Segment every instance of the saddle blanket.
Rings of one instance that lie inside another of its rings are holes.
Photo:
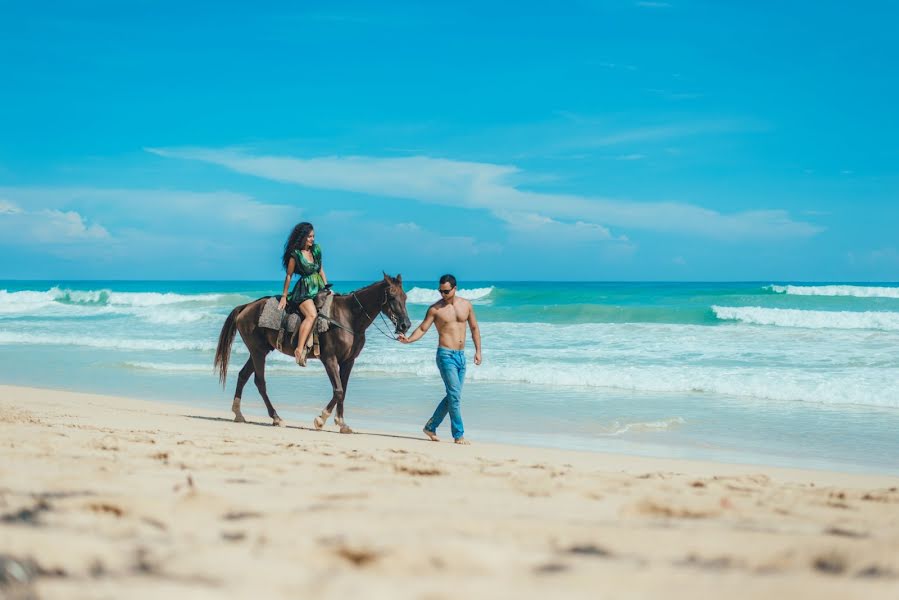
[[[283,329],[292,334],[297,331],[299,323],[302,319],[301,315],[294,313],[287,315],[286,324],[284,317],[286,311],[278,310],[280,296],[273,296],[267,300],[259,317],[258,326],[275,330]],[[331,304],[333,300],[333,294],[326,294],[321,303],[317,320],[316,332],[321,333],[328,331],[330,323]]]
[[[281,310],[278,308],[280,296],[273,296],[268,299],[265,304],[259,318],[258,325],[265,328],[276,330],[282,329],[282,323],[286,311]],[[287,316],[285,329],[290,333],[294,333],[297,329],[300,321],[300,315],[294,313]]]

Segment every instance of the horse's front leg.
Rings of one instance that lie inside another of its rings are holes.
[[[326,407],[319,416],[314,419],[314,424],[317,429],[322,429],[330,416],[335,406],[341,402],[343,397],[343,388],[340,376],[340,367],[335,357],[329,356],[321,359],[332,385],[332,398]],[[341,432],[343,432],[344,425],[339,422],[337,424],[341,426]]]
[[[355,360],[356,359],[350,359],[339,364],[339,372],[342,389],[342,393],[337,404],[337,413],[334,421],[341,427],[341,433],[353,433],[353,430],[347,426],[344,420],[344,404],[346,396],[348,382]]]

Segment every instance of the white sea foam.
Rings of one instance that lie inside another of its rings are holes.
[[[109,304],[116,306],[148,307],[188,303],[213,305],[217,304],[226,297],[234,297],[234,295],[222,294],[200,294],[190,295],[171,293],[141,292],[142,293],[109,292]]]
[[[441,297],[437,289],[432,289],[415,287],[407,292],[407,302],[413,304],[431,304],[438,301]],[[491,286],[492,287],[467,289],[459,288],[456,293],[464,298],[474,302],[487,300],[495,288]]]
[[[713,306],[712,308],[717,318],[723,320],[733,320],[748,324],[817,329],[866,329],[890,331],[899,331],[899,312],[869,311],[862,312],[840,311],[826,311],[752,307],[731,307]]]
[[[814,374],[800,368],[741,368],[686,365],[682,366],[628,366],[585,364],[578,365],[554,363],[538,365],[527,365],[519,363],[500,366],[483,365],[477,368],[469,367],[466,380],[488,383],[537,385],[548,388],[571,388],[591,389],[599,397],[618,392],[681,394],[707,394],[770,401],[796,401],[832,405],[854,405],[899,408],[899,368],[867,368]],[[421,377],[439,381],[439,375],[431,357],[425,360],[397,353],[394,360],[371,363],[361,360],[353,371],[356,376],[387,375],[394,377]],[[210,373],[210,363],[131,361],[123,364],[129,368],[174,373]],[[666,420],[643,422],[615,422],[600,431],[606,435],[617,435],[632,432],[673,429],[685,423],[681,417]],[[308,375],[320,375],[308,370],[299,371],[289,357],[273,354],[268,359],[267,372]],[[320,363],[313,361],[310,365],[316,369],[321,369]]]
[[[211,352],[215,350],[217,344],[212,341],[196,341],[130,338],[102,337],[78,335],[55,335],[51,337],[45,334],[0,331],[0,344],[47,344],[52,340],[53,345],[57,347],[68,346],[77,346],[108,349],[144,351],[179,351],[186,350]]]
[[[126,361],[121,365],[132,369],[172,373],[197,373],[208,374],[213,372],[212,364],[159,362],[145,361]],[[301,372],[291,356],[289,361],[273,361],[270,356],[266,366],[266,374],[274,372],[296,374],[307,374],[307,370]],[[235,366],[232,362],[228,370],[236,374]],[[316,361],[310,361],[309,366],[315,370]],[[237,364],[238,370],[243,364]]]
[[[781,401],[796,401],[835,405],[855,405],[899,408],[899,368],[870,368],[812,373],[802,368],[715,367],[694,365],[672,366],[645,365],[637,366],[624,366],[612,364],[567,364],[555,362],[532,364],[516,361],[507,361],[502,365],[485,364],[475,368],[469,363],[466,380],[499,383],[512,383],[554,388],[580,387],[596,389],[597,396],[602,397],[602,389],[642,393],[703,394]],[[354,373],[384,374],[434,378],[439,376],[432,360],[416,362],[405,360],[388,365],[363,362],[357,362]]]
[[[150,292],[144,293],[123,293],[106,290],[72,290],[54,287],[46,291],[25,291],[11,292],[0,289],[0,317],[74,318],[110,315],[129,315],[153,324],[188,324],[222,317],[216,310],[249,301],[248,297],[237,294],[200,294],[192,295]]]
[[[858,286],[846,285],[806,286],[788,285],[772,285],[767,288],[781,294],[808,296],[847,296],[865,298],[899,298],[899,287]]]
[[[616,420],[607,431],[607,435],[611,435],[615,436],[635,432],[655,432],[671,430],[687,423],[682,417],[675,417],[658,421],[644,422],[622,423]]]
[[[180,304],[201,305],[238,304],[252,299],[239,294],[187,294],[148,292],[115,292],[107,289],[93,290],[74,290],[57,287],[53,287],[45,291],[36,291],[28,290],[11,292],[7,290],[0,290],[0,311],[28,313],[37,308],[54,304],[76,306],[94,306],[147,307]]]

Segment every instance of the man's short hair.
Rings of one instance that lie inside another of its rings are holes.
[[[455,288],[457,284],[456,279],[452,274],[446,274],[442,276],[439,281],[439,284],[449,283],[453,287]]]

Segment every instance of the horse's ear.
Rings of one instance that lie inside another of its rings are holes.
[[[399,273],[396,277],[396,282],[400,285],[402,285],[402,275],[400,274]]]
[[[388,282],[386,283],[391,283],[391,279],[389,275],[386,272],[382,271],[384,277],[384,281]]]

